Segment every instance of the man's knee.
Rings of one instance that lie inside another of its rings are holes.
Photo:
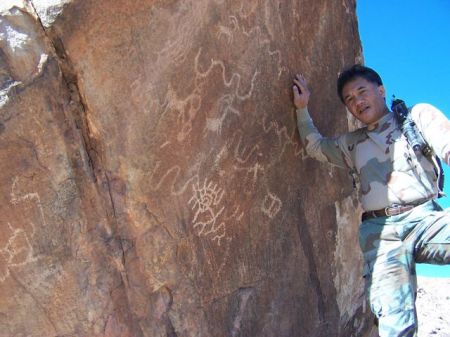
[[[370,302],[371,310],[377,318],[379,331],[382,337],[414,336],[417,329],[417,321],[415,305],[415,295],[411,286],[412,285],[406,283],[395,289],[389,289],[389,287],[383,287],[378,284],[375,290],[372,286],[370,293]]]
[[[417,333],[417,323],[416,314],[414,309],[398,309],[398,310],[386,313],[378,317],[378,325],[379,333],[380,337],[415,337]]]

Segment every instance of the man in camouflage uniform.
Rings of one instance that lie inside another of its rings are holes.
[[[315,128],[307,109],[310,94],[303,76],[298,74],[294,80],[293,92],[300,135],[307,152],[311,157],[349,170],[354,173],[360,185],[360,197],[364,212],[359,231],[360,243],[365,259],[364,274],[370,306],[379,321],[379,333],[381,337],[411,337],[417,335],[417,320],[415,304],[416,294],[416,281],[415,262],[450,264],[450,209],[443,210],[434,200],[438,195],[436,166],[426,157],[414,152],[401,131],[393,113],[386,106],[384,89],[380,76],[372,69],[356,64],[342,73],[338,79],[338,95],[347,108],[365,127],[334,138],[324,138]],[[428,104],[419,104],[412,108],[411,115],[423,137],[433,150],[446,164],[450,166],[450,121],[436,108]]]

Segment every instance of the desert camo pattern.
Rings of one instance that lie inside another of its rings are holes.
[[[360,187],[360,197],[363,208],[367,211],[381,209],[389,206],[423,201],[437,197],[439,190],[437,185],[438,177],[435,167],[425,156],[414,152],[402,133],[392,112],[387,114],[371,127],[366,127],[332,138],[323,137],[314,125],[307,109],[297,109],[297,118],[299,133],[308,155],[316,159],[348,170],[355,173]],[[414,105],[411,111],[411,115],[426,141],[432,149],[446,164],[450,166],[450,122],[441,111],[429,104],[421,104]]]
[[[415,303],[417,286],[416,279],[415,262],[422,262],[440,264],[450,264],[450,209],[443,210],[435,201],[429,201],[408,212],[396,216],[375,218],[364,221],[359,228],[359,239],[365,262],[364,269],[364,275],[366,283],[366,289],[372,311],[378,319],[379,337],[417,337],[417,315]]]

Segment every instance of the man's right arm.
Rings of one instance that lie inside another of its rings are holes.
[[[341,149],[345,148],[345,146],[339,143],[344,139],[342,137],[334,139],[330,138],[326,138],[322,136],[314,125],[307,108],[310,94],[306,81],[302,75],[296,75],[294,79],[293,93],[294,97],[294,104],[296,108],[297,120],[297,124],[302,142],[308,155],[319,161],[329,163],[344,168],[348,168],[352,165],[346,162],[344,153]]]

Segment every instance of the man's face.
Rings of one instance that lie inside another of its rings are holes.
[[[385,101],[385,91],[383,86],[379,86],[375,83],[370,82],[361,77],[356,77],[356,78],[344,85],[342,92],[344,101],[347,108],[358,120],[367,125],[371,125],[385,115],[388,111]]]

